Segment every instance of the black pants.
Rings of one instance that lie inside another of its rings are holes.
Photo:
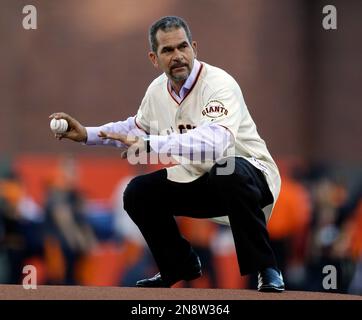
[[[210,171],[191,183],[178,183],[167,180],[166,168],[149,174],[139,176],[131,180],[124,193],[124,207],[131,218],[137,225],[142,233],[154,257],[163,278],[171,278],[181,270],[193,251],[188,241],[181,236],[177,225],[174,216],[185,216],[199,218],[208,218],[228,215],[235,244],[241,276],[263,269],[267,267],[276,267],[275,257],[271,248],[264,215],[262,208],[273,202],[273,197],[269,189],[264,174],[243,158],[232,158],[231,161],[235,160],[235,168],[231,175],[221,175],[218,171],[223,165],[216,163]]]

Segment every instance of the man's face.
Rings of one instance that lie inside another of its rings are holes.
[[[160,30],[155,34],[158,42],[158,46],[157,53],[151,52],[148,54],[151,61],[156,68],[160,68],[164,72],[165,72],[169,79],[176,83],[183,82],[187,79],[191,72],[193,65],[194,58],[196,57],[196,42],[190,43],[183,28],[173,29],[167,32]]]

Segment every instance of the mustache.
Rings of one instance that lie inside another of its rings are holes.
[[[176,68],[184,67],[188,67],[189,66],[185,63],[174,63],[176,64],[172,65],[170,69],[172,70]]]

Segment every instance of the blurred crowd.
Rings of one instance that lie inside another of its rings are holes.
[[[78,187],[77,165],[75,159],[68,158],[60,162],[57,175],[44,182],[44,200],[40,203],[31,197],[21,174],[13,167],[2,168],[0,178],[0,283],[21,284],[24,277],[23,268],[26,264],[36,266],[38,284],[113,286],[134,286],[137,280],[152,275],[156,272],[156,266],[140,233],[123,209],[122,194],[133,174],[123,176],[106,201],[95,201],[84,194]],[[281,193],[268,227],[281,269],[289,290],[326,291],[357,294],[362,294],[362,179],[360,171],[346,175],[338,174],[327,166],[306,165],[299,161],[278,161],[282,177]],[[180,287],[215,288],[255,288],[255,275],[240,278],[231,231],[228,227],[206,220],[178,217],[177,221],[185,237],[190,240],[203,262],[204,276],[189,283],[183,282],[176,285]],[[337,288],[329,290],[323,287],[324,266],[334,266],[337,271]]]

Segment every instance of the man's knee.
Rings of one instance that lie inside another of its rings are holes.
[[[138,176],[132,179],[127,186],[124,192],[123,197],[123,204],[124,208],[130,216],[133,216],[139,212],[142,212],[146,209],[150,208],[158,199],[161,187],[165,178],[167,178],[167,173],[165,171],[161,170],[149,174]]]
[[[137,206],[140,202],[140,198],[142,187],[142,185],[140,177],[134,177],[128,184],[123,194],[123,204],[124,208],[130,216],[132,214],[136,211]]]

